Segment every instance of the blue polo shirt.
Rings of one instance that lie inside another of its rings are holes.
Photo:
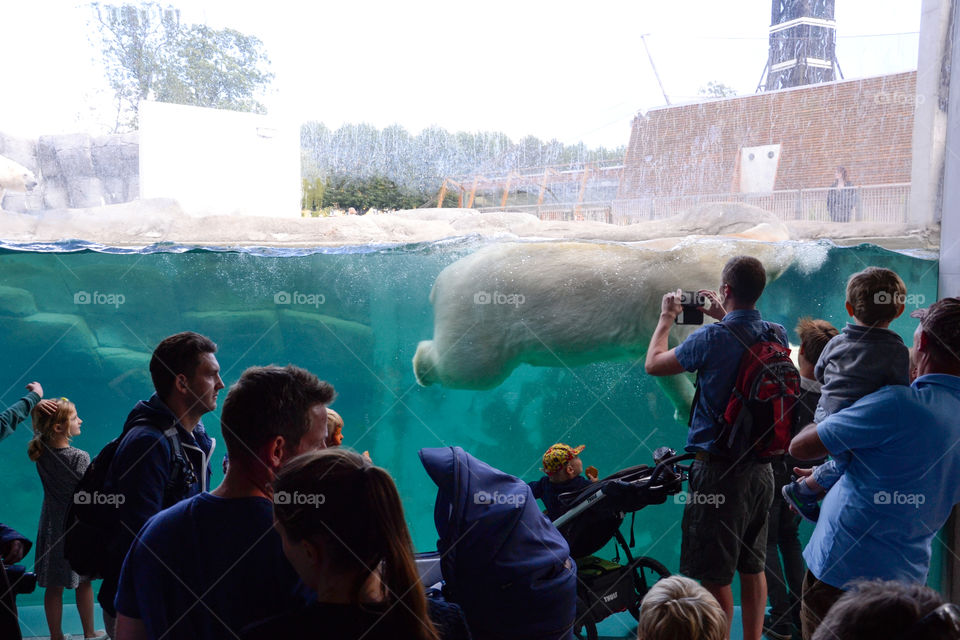
[[[911,386],[887,386],[859,400],[850,407],[831,416],[817,426],[818,436],[831,454],[850,451],[852,459],[837,484],[826,494],[815,530],[803,553],[811,573],[822,581],[840,589],[854,579],[878,579],[925,583],[930,566],[932,540],[960,499],[960,424],[960,377],[942,374],[930,374],[919,377]]]
[[[686,371],[697,372],[701,390],[698,402],[694,410],[688,436],[686,451],[711,451],[717,425],[712,415],[722,415],[734,386],[742,356],[753,343],[744,345],[737,336],[723,326],[709,324],[697,330],[673,350],[677,360]],[[722,320],[724,325],[734,325],[754,341],[758,340],[762,333],[773,328],[777,338],[784,346],[788,345],[786,331],[782,325],[763,321],[758,310],[735,310],[727,313]]]

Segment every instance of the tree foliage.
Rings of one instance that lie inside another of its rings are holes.
[[[737,95],[737,91],[733,88],[720,82],[710,81],[698,90],[698,94],[704,96],[714,98],[733,97]]]
[[[424,198],[429,196],[399,185],[384,176],[359,177],[343,175],[333,175],[325,178],[304,179],[303,208],[316,211],[326,207],[332,207],[346,210],[352,207],[359,212],[364,213],[372,208],[380,210],[409,209],[417,208],[425,204]]]
[[[96,2],[92,5],[97,33],[101,41],[106,78],[115,95],[117,112],[115,130],[137,127],[139,102],[148,98],[173,103],[263,113],[264,107],[256,98],[266,90],[273,78],[269,68],[270,62],[259,39],[231,29],[214,30],[204,25],[181,24],[179,10],[169,5],[164,6],[154,2],[114,5]]]
[[[623,160],[625,147],[609,150],[604,148],[588,149],[584,144],[566,145],[555,140],[544,142],[533,136],[528,136],[516,143],[500,132],[452,133],[438,127],[429,128],[414,136],[396,124],[380,131],[369,124],[349,124],[332,131],[320,122],[306,122],[301,128],[302,177],[309,183],[329,177],[349,177],[356,181],[384,179],[411,194],[418,194],[419,201],[415,206],[431,203],[435,206],[437,194],[445,177],[467,179],[472,175],[501,176],[527,168],[553,166],[569,169],[583,168],[587,163]],[[455,205],[456,193],[448,193],[448,199]],[[324,202],[335,202],[329,194],[323,197]],[[387,208],[406,208],[395,205]]]

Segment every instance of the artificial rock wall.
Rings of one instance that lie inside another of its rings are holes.
[[[40,183],[31,193],[8,192],[2,202],[3,209],[16,212],[31,212],[53,209],[94,207],[131,201],[139,198],[139,150],[138,133],[132,132],[127,134],[96,136],[85,134],[67,134],[42,136],[37,139],[26,139],[0,134],[0,155],[8,157],[31,169]]]

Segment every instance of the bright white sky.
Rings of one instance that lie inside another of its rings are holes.
[[[310,2],[299,0],[182,0],[182,20],[232,28],[258,36],[264,43],[277,78],[266,102],[273,115],[298,122],[317,119],[333,129],[346,122],[366,122],[381,128],[397,122],[413,134],[432,124],[454,131],[503,131],[516,141],[524,135],[611,147],[627,144],[633,114],[665,103],[638,34],[648,33],[647,41],[671,103],[691,101],[709,80],[722,82],[742,93],[754,93],[766,60],[771,0],[595,0],[588,2],[529,0],[458,2],[423,0],[346,0]],[[99,69],[99,45],[93,44],[89,5],[72,0],[35,0],[5,3],[0,53],[7,62],[2,85],[5,98],[0,106],[0,133],[24,136],[82,131],[99,132],[112,120],[110,95]],[[845,77],[854,78],[916,69],[921,0],[837,0],[838,60]],[[892,33],[906,35],[861,37]]]

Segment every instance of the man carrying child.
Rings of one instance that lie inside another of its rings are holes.
[[[804,579],[802,601],[803,638],[810,639],[823,617],[855,579],[892,580],[923,584],[930,568],[932,540],[960,499],[960,448],[956,447],[960,404],[960,298],[946,298],[910,315],[921,319],[914,335],[918,378],[909,386],[886,386],[816,424],[810,424],[791,442],[790,454],[800,459],[813,459],[828,454],[837,457],[847,452],[849,463],[833,489],[826,494],[816,527],[803,554],[809,567]]]

